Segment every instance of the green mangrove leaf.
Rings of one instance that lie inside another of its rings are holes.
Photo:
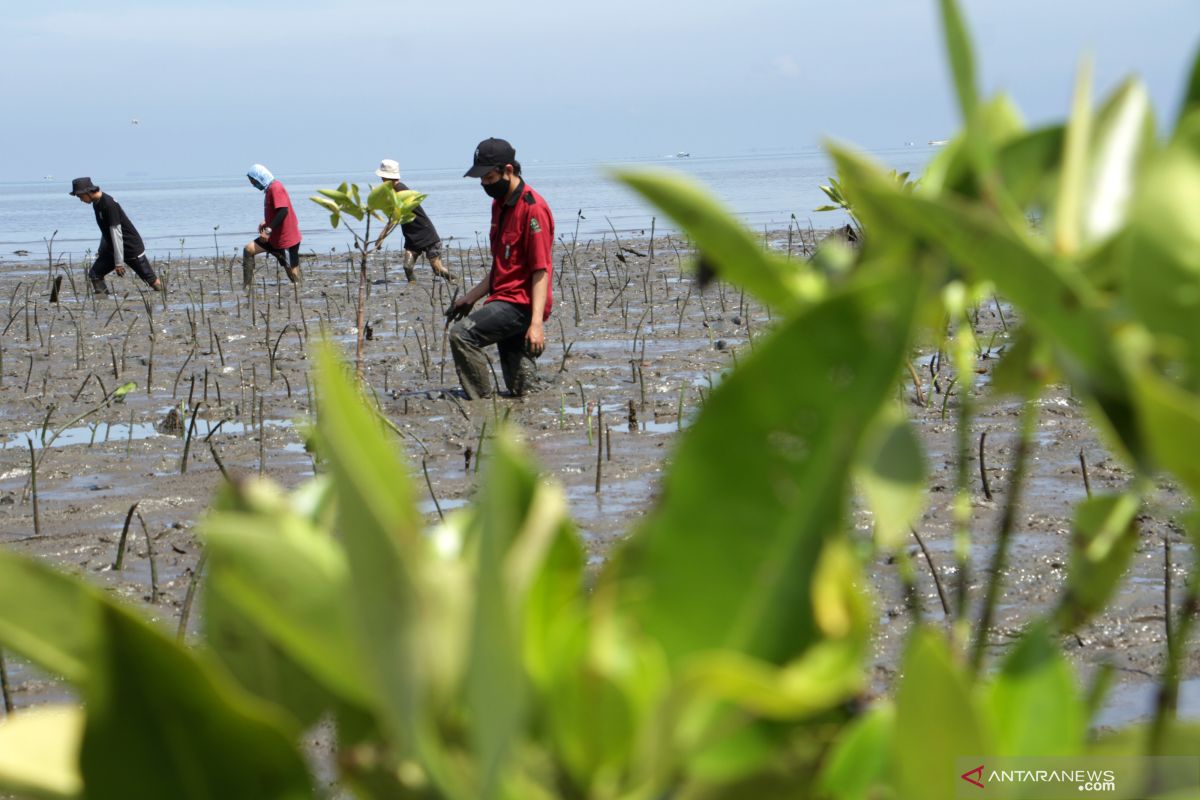
[[[84,709],[73,705],[50,705],[19,710],[0,721],[0,790],[26,797],[53,800],[82,797],[83,782],[78,763],[80,746],[84,727]]]
[[[397,205],[397,192],[388,182],[382,182],[370,189],[367,201],[367,208],[372,211],[379,211],[390,217]]]
[[[891,550],[901,545],[908,537],[908,529],[924,508],[927,496],[926,485],[927,466],[922,447],[903,411],[895,404],[885,404],[865,436],[856,465],[856,469],[866,502],[874,516],[876,541],[881,548]]]
[[[1065,126],[1055,125],[1024,133],[1005,143],[998,152],[997,159],[1002,183],[1019,208],[1044,208],[1049,205],[1050,198],[1055,196],[1065,137]]]
[[[401,465],[397,447],[369,411],[327,343],[317,351],[316,381],[323,409],[317,420],[320,440],[339,499],[337,522],[350,571],[349,582],[358,652],[365,655],[360,669],[367,678],[370,695],[380,698],[380,711],[392,735],[401,741],[415,735],[420,694],[412,645],[421,616],[416,577],[427,557],[407,471]]]
[[[1063,628],[1074,629],[1103,608],[1115,591],[1128,565],[1137,541],[1136,515],[1140,504],[1139,498],[1131,492],[1119,495],[1099,496],[1082,501],[1076,506],[1072,537],[1072,545],[1066,590],[1057,613],[1058,622]]]
[[[511,430],[501,430],[494,439],[486,477],[482,484],[478,513],[481,528],[474,543],[478,550],[478,569],[466,691],[471,714],[470,727],[481,770],[480,798],[495,797],[500,784],[503,765],[526,716],[528,703],[522,659],[521,598],[506,579],[505,560],[523,532],[537,489],[537,474],[522,454]],[[513,568],[527,583],[531,566],[521,563]],[[533,525],[553,530],[553,519],[533,520]]]
[[[995,749],[994,756],[1021,756],[1033,753],[1039,756],[1064,756],[1080,754],[1087,729],[1087,714],[1078,692],[1076,675],[1063,657],[1060,646],[1052,638],[1046,625],[1038,624],[1029,630],[1007,656],[999,673],[984,691],[984,705],[990,713]]]
[[[332,691],[350,702],[369,705],[371,698],[352,631],[354,614],[350,599],[349,571],[343,551],[328,535],[318,532],[299,516],[264,511],[256,514],[215,513],[203,521],[202,534],[208,543],[210,555],[207,594],[219,595]]]
[[[1192,211],[1200,201],[1200,114],[1194,114],[1183,122],[1174,141],[1147,167],[1131,213],[1131,239],[1126,254],[1122,284],[1128,301],[1141,323],[1164,340],[1158,344],[1161,351],[1174,354],[1186,371],[1181,384],[1194,392],[1200,392],[1200,300],[1200,228]]]
[[[1200,497],[1200,459],[1196,458],[1200,450],[1200,396],[1182,390],[1172,383],[1146,369],[1140,375],[1136,385],[1140,412],[1143,416],[1143,425],[1157,461],[1186,486],[1194,499]]]
[[[1193,60],[1189,78],[1180,107],[1177,126],[1189,115],[1200,110],[1200,48],[1198,48]]]
[[[660,642],[672,663],[700,650],[729,649],[776,664],[787,662],[820,638],[812,608],[811,581],[824,541],[840,533],[853,457],[863,430],[888,395],[904,359],[914,314],[918,282],[906,273],[899,277],[879,278],[834,295],[786,321],[756,345],[753,353],[713,392],[693,426],[683,436],[666,480],[661,504],[615,558],[607,577],[618,582],[624,609],[648,635]]]
[[[318,193],[335,205],[337,210],[341,210],[353,204],[351,199],[347,194],[345,188],[346,184],[344,183],[337,190],[327,189],[317,189]],[[311,197],[313,201],[330,208],[317,197]]]
[[[692,179],[670,170],[637,169],[616,171],[615,177],[631,187],[677,222],[689,235],[700,253],[714,266],[721,278],[744,287],[764,303],[776,308],[795,309],[803,304],[806,291],[798,262],[789,262],[764,251],[760,241],[747,230],[705,189]]]
[[[333,200],[325,197],[314,196],[310,196],[309,200],[335,214],[340,211],[340,205]],[[321,191],[328,191],[326,190],[318,190]]]
[[[0,549],[0,645],[21,655],[49,672],[59,675],[77,686],[83,686],[89,678],[87,663],[97,645],[100,610],[104,601],[94,588],[37,562]]]
[[[89,662],[90,678],[82,695],[87,712],[80,758],[87,796],[158,800],[162,798],[305,798],[313,796],[305,764],[281,725],[267,707],[240,692],[182,647],[127,613],[107,604],[101,608],[99,646]]]
[[[1084,195],[1086,191],[1087,166],[1090,160],[1090,147],[1093,118],[1091,104],[1092,69],[1090,60],[1085,60],[1080,68],[1075,87],[1071,114],[1066,131],[1062,172],[1057,200],[1053,209],[1051,227],[1055,250],[1058,254],[1073,255],[1079,250],[1082,238],[1083,224]]]
[[[989,280],[1026,315],[1026,325],[1052,345],[1059,366],[1078,392],[1091,399],[1102,415],[1100,419],[1137,463],[1145,465],[1148,454],[1138,426],[1128,376],[1118,357],[1105,318],[1104,301],[1082,275],[1065,262],[1037,249],[1024,233],[1012,230],[986,210],[947,198],[934,199],[896,191],[894,184],[864,159],[848,151],[835,149],[833,153],[842,174],[855,183],[855,197],[859,207],[871,207],[875,215],[891,215],[894,225],[903,226],[943,248],[954,262],[981,280]]]
[[[896,714],[892,705],[880,702],[873,706],[863,715],[847,726],[839,736],[823,766],[818,783],[823,796],[835,797],[841,800],[866,800],[884,796],[879,787],[888,781],[894,768],[891,759],[896,746]]]
[[[1139,81],[1129,80],[1121,85],[1097,115],[1094,139],[1089,150],[1082,216],[1083,244],[1090,245],[1113,235],[1125,225],[1137,175],[1148,144],[1153,142],[1153,120],[1147,91]]]
[[[964,120],[970,120],[974,115],[978,103],[977,94],[976,70],[971,41],[958,4],[955,0],[939,0],[944,41],[961,113]]]
[[[903,677],[897,690],[895,730],[898,734],[893,741],[892,762],[895,766],[898,796],[907,800],[938,800],[954,798],[957,772],[953,767],[959,757],[982,756],[992,752],[966,677],[949,652],[943,635],[930,629],[919,629],[912,632],[901,670]]]

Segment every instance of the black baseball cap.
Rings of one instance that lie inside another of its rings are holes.
[[[494,169],[501,168],[515,161],[516,152],[510,143],[505,140],[496,138],[489,138],[479,143],[475,150],[473,166],[462,177],[480,178]]]

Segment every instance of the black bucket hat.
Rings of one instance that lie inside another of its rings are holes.
[[[69,195],[77,196],[99,190],[90,177],[75,178],[72,182],[72,189]]]
[[[489,138],[479,143],[474,153],[473,165],[463,176],[479,178],[485,175],[493,169],[500,168],[515,161],[516,152],[510,143],[503,139]]]

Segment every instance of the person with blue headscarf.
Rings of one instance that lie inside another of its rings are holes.
[[[299,259],[299,249],[302,238],[292,203],[284,185],[262,164],[254,164],[247,173],[248,180],[255,188],[264,192],[264,221],[258,225],[258,237],[246,245],[243,251],[243,285],[247,289],[253,284],[254,258],[259,253],[268,253],[277,259],[291,282],[296,283],[300,280]]]

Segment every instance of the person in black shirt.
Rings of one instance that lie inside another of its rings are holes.
[[[404,239],[404,271],[408,282],[415,280],[414,268],[418,258],[423,254],[436,275],[448,281],[455,281],[454,276],[443,266],[441,258],[440,237],[423,207],[417,206],[414,220],[401,226]],[[410,188],[400,181],[399,165],[394,159],[384,159],[374,174],[391,184],[396,191],[406,191]],[[381,242],[390,232],[392,228],[388,226],[376,241]]]
[[[96,221],[102,235],[96,259],[88,274],[95,293],[103,296],[109,293],[104,277],[115,270],[119,276],[124,276],[126,264],[155,291],[163,291],[163,286],[145,255],[145,249],[141,237],[118,202],[110,196],[105,194],[87,177],[73,179],[71,194],[93,207]]]

